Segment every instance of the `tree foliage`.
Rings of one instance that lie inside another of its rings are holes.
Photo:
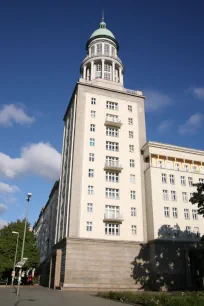
[[[194,192],[192,197],[191,197],[190,201],[193,205],[196,204],[197,204],[198,208],[198,214],[202,215],[204,218],[204,184],[200,183],[197,184],[195,184],[193,185],[197,187],[197,192]]]
[[[25,220],[17,220],[16,222],[12,222],[0,230],[0,275],[7,276],[11,275],[10,274],[13,269],[14,259],[16,247],[17,235],[11,233],[14,231],[19,232],[19,240],[17,254],[17,263],[20,259],[21,255],[21,251],[22,245]],[[34,234],[30,229],[30,225],[27,221],[26,235],[25,242],[24,254],[23,258],[29,258],[24,267],[26,269],[31,267],[39,262],[39,251],[37,247],[35,239]]]

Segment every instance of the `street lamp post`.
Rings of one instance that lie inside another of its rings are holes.
[[[28,210],[29,204],[32,194],[33,193],[28,193],[27,196],[26,214],[25,219],[24,232],[23,236],[23,240],[21,252],[21,261],[23,260],[24,250],[25,241],[26,231],[27,222],[28,214]],[[17,297],[19,294],[20,285],[22,270],[22,266],[19,271],[18,284],[17,293]]]
[[[15,253],[14,264],[12,274],[12,287],[13,285],[15,274],[15,268],[17,255],[18,245],[19,236],[19,232],[13,231],[12,230],[12,234],[16,234],[17,236],[16,249]]]

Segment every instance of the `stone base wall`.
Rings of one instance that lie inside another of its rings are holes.
[[[68,238],[66,245],[66,261],[65,266],[64,281],[61,285],[61,287],[69,289],[96,290],[108,289],[115,290],[119,289],[124,290],[136,289],[140,287],[136,283],[132,276],[133,274],[133,263],[140,251],[141,247],[139,243],[132,242],[112,241],[88,239],[80,239]]]

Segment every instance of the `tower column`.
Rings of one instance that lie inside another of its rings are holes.
[[[122,83],[122,69],[120,65],[119,70],[119,82]]]
[[[102,79],[104,79],[104,65],[105,61],[106,60],[102,59]]]
[[[83,79],[86,79],[86,64],[83,68]]]
[[[115,81],[115,63],[113,60],[112,65],[112,80]]]
[[[92,59],[91,64],[91,78],[89,79],[93,80],[95,78],[94,75],[94,62]]]
[[[121,72],[121,82],[123,86],[123,72]]]

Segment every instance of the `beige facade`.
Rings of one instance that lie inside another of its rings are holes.
[[[198,240],[204,233],[203,217],[197,214],[197,205],[192,205],[189,201],[196,189],[192,184],[204,182],[204,152],[197,150],[159,143],[149,142],[142,149],[143,155],[145,162],[145,184],[146,194],[147,224],[148,240],[158,239],[156,238],[171,240],[182,240],[189,241]]]

